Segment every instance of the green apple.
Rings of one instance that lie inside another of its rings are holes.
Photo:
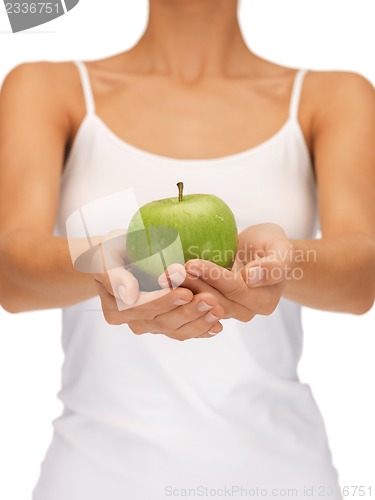
[[[211,261],[222,267],[230,268],[233,264],[237,248],[238,231],[233,213],[225,202],[216,196],[209,194],[192,194],[183,196],[183,182],[177,184],[180,196],[151,202],[141,207],[133,217],[128,227],[127,240],[127,258],[130,269],[141,282],[144,290],[158,289],[157,279],[164,271],[167,266],[173,263],[184,263],[191,259],[199,258]]]

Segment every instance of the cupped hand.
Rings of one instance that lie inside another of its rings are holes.
[[[177,340],[186,340],[192,338],[211,338],[222,330],[222,326],[219,321],[225,312],[215,296],[208,292],[195,294],[190,290],[180,287],[186,276],[186,272],[183,266],[177,265],[179,272],[172,275],[167,288],[163,288],[150,292],[140,291],[138,281],[124,266],[125,258],[122,241],[113,237],[117,235],[111,232],[103,241],[111,240],[110,252],[104,252],[99,244],[97,259],[102,263],[96,268],[101,268],[101,272],[92,273],[101,302],[104,316],[107,322],[112,325],[128,324],[133,333],[138,334],[149,333],[162,334]],[[174,280],[171,288],[171,280]]]
[[[273,224],[260,224],[248,228],[239,234],[239,243],[235,261],[231,270],[225,269],[209,261],[198,259],[189,260],[185,265],[187,273],[186,278],[182,285],[191,290],[194,294],[205,292],[213,294],[224,309],[224,318],[234,318],[243,322],[250,321],[256,314],[269,315],[274,311],[281,297],[293,265],[293,246],[280,226]],[[167,270],[173,274],[173,266]]]
[[[103,282],[96,280],[98,293],[100,298],[105,319],[109,324],[114,325],[128,324],[133,333],[138,334],[150,333],[157,334],[163,334],[171,338],[182,341],[194,338],[211,338],[223,330],[220,321],[224,314],[223,308],[218,302],[217,298],[207,291],[193,295],[192,291],[181,287],[170,290],[163,290],[152,292],[140,292],[136,301],[129,307],[120,311],[118,305],[119,299],[114,296],[113,291],[107,289]],[[131,276],[130,281],[135,278]]]

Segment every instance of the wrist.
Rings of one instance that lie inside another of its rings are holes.
[[[303,278],[305,270],[305,265],[308,260],[308,252],[303,246],[303,240],[296,240],[292,239],[290,242],[289,260],[287,276],[287,283],[293,283],[301,281]]]

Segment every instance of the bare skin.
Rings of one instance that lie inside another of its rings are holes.
[[[118,312],[108,276],[91,276],[76,272],[72,266],[66,239],[54,237],[52,233],[58,204],[59,184],[64,163],[85,113],[82,91],[76,68],[70,63],[33,63],[19,66],[6,77],[0,97],[0,304],[11,312],[67,306],[100,294],[106,320],[112,324],[128,323],[135,333],[161,333],[180,340],[193,337],[208,337],[221,331],[220,319],[230,317],[249,322],[255,314],[271,314],[282,295],[307,306],[328,310],[364,313],[373,305],[375,276],[375,150],[375,94],[372,85],[358,74],[337,72],[309,72],[305,80],[299,114],[299,121],[314,164],[319,200],[319,214],[323,237],[319,240],[289,241],[282,228],[269,226],[248,228],[240,236],[242,246],[256,238],[265,258],[269,249],[290,246],[294,252],[287,263],[291,271],[296,265],[292,256],[297,252],[316,251],[317,261],[302,263],[303,279],[293,280],[285,273],[277,280],[267,277],[253,284],[249,282],[249,268],[260,266],[251,256],[240,271],[212,281],[207,273],[210,265],[203,261],[186,263],[187,276],[184,285],[145,304],[130,276],[124,278],[129,291],[128,309]],[[131,50],[109,58],[87,63],[95,96],[97,113],[117,136],[139,148],[161,155],[177,158],[212,158],[230,155],[257,145],[276,133],[286,120],[295,70],[277,65],[258,57],[246,47],[238,26],[235,0],[151,0],[149,24],[142,38]],[[197,305],[204,300],[217,321],[207,321],[207,309],[201,312]],[[261,265],[270,270],[283,264],[266,260]],[[189,271],[192,265],[202,276],[193,280]]]

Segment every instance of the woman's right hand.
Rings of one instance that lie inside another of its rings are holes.
[[[224,317],[224,310],[214,295],[207,291],[195,294],[189,289],[180,287],[186,277],[186,271],[183,265],[175,264],[170,278],[169,287],[161,286],[159,290],[148,292],[140,291],[138,282],[134,275],[125,268],[125,249],[123,244],[124,230],[115,230],[102,237],[97,238],[97,252],[88,254],[85,266],[89,271],[94,280],[98,294],[100,298],[104,317],[109,324],[114,325],[128,324],[133,333],[138,334],[150,333],[161,334],[180,341],[192,338],[210,338],[222,331],[223,327],[218,321]],[[76,248],[76,254],[80,254],[80,239],[70,243]]]
[[[218,304],[218,300],[213,294],[205,292],[194,295],[190,290],[181,287],[150,292],[140,292],[137,281],[133,275],[122,267],[109,273],[97,274],[94,277],[99,297],[100,297],[104,316],[107,322],[112,325],[128,324],[133,333],[138,334],[150,333],[157,334],[163,334],[171,338],[181,341],[193,338],[210,338],[222,331],[223,327],[219,321],[224,317],[224,308]]]

